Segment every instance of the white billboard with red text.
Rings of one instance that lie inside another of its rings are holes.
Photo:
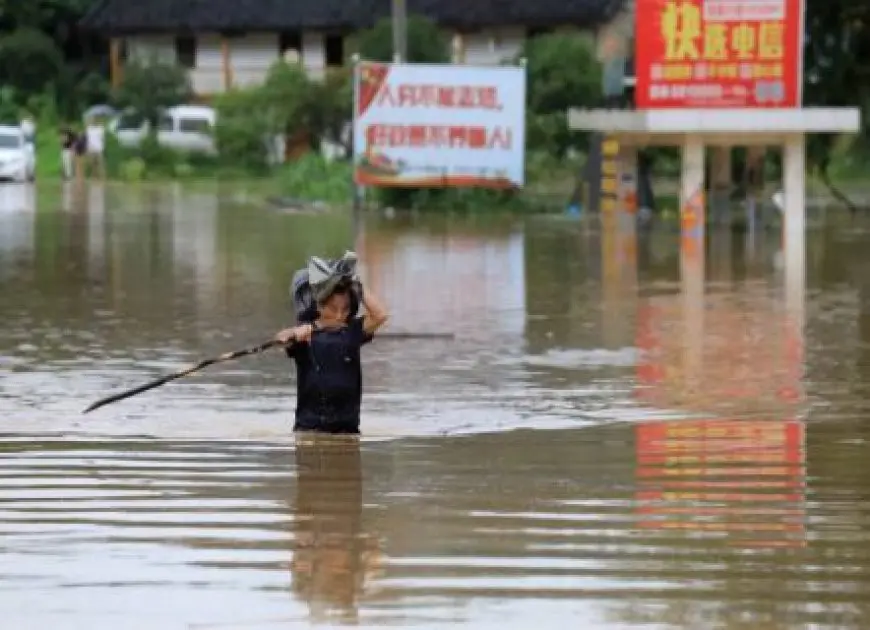
[[[526,76],[524,67],[480,67],[460,65],[392,64],[361,62],[356,65],[354,135],[355,182],[361,185],[405,187],[467,187],[516,188],[524,185],[525,107]]]

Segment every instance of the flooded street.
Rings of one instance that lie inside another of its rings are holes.
[[[807,233],[805,282],[790,266],[779,231],[710,231],[707,255],[681,256],[678,234],[661,225],[633,241],[560,217],[368,217],[292,215],[253,205],[240,193],[94,185],[78,195],[59,186],[0,185],[0,627],[14,629],[270,629],[341,625],[441,628],[457,624],[476,628],[870,628],[870,291],[870,221],[831,214]],[[279,353],[236,360],[82,416],[89,403],[210,356],[259,344],[292,321],[288,285],[309,255],[339,255],[347,248],[360,253],[364,278],[391,307],[390,332],[454,332],[453,340],[381,338],[364,350],[363,439],[294,443],[291,433],[294,400],[293,364]]]

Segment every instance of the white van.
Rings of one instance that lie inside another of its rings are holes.
[[[216,120],[216,112],[212,107],[197,105],[182,105],[169,108],[163,112],[158,123],[157,138],[159,144],[176,150],[216,154],[216,145],[212,135]],[[148,125],[136,111],[128,110],[111,123],[110,128],[123,146],[137,147],[148,132]]]

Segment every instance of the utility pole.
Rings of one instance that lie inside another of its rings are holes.
[[[392,0],[391,9],[393,40],[393,59],[395,63],[402,63],[407,61],[407,23],[406,0]]]

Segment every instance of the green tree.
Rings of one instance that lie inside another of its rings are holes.
[[[346,95],[347,103],[343,102],[337,91],[344,86],[340,81],[334,88],[329,80],[322,83],[311,79],[299,65],[279,60],[273,64],[261,86],[232,91],[219,97],[216,102],[217,115],[216,140],[221,154],[231,156],[248,168],[261,169],[266,167],[270,140],[278,136],[293,138],[299,133],[306,133],[312,138],[319,138],[329,125],[335,125],[336,111],[350,111],[350,91]]]
[[[312,130],[318,138],[322,138],[343,146],[347,157],[350,153],[351,143],[345,132],[352,118],[353,98],[353,88],[351,72],[349,68],[340,70],[330,71],[323,82],[314,82],[307,105],[309,110],[308,118]]]
[[[870,21],[870,1],[829,0],[828,2],[808,2],[806,7],[803,88],[803,106],[858,106],[862,108],[865,120],[870,104]],[[814,134],[808,138],[807,155],[808,166],[817,171],[832,193],[853,210],[855,206],[832,182],[828,173],[837,137],[830,134]],[[870,131],[865,123],[852,151],[865,156],[870,152]]]
[[[31,28],[21,28],[8,35],[0,37],[0,80],[5,86],[10,87],[23,94],[25,98],[32,94],[40,92],[57,83],[61,75],[63,64],[63,55],[53,40],[42,32]]]
[[[531,149],[539,149],[560,157],[564,156],[569,148],[585,147],[586,134],[568,131],[567,112],[570,107],[591,107],[600,103],[602,96],[602,68],[595,55],[594,43],[587,34],[567,32],[536,37],[527,41],[519,56],[527,59],[527,146]]]
[[[312,89],[312,81],[300,65],[279,60],[272,65],[260,90],[261,104],[260,109],[267,118],[271,129],[285,133],[292,133],[298,129],[308,127],[309,112],[307,107]]]
[[[186,102],[191,97],[192,92],[188,76],[185,70],[176,64],[162,61],[153,57],[146,61],[133,61],[125,66],[121,83],[114,92],[113,99],[117,105],[135,109],[143,118],[151,123],[151,129],[155,134],[160,114],[163,109]]]
[[[414,63],[447,63],[450,59],[449,40],[433,21],[421,16],[411,15],[407,21],[407,61]],[[361,33],[358,42],[359,53],[364,60],[388,62],[393,61],[393,36],[392,21],[389,17],[379,20],[372,28]]]

